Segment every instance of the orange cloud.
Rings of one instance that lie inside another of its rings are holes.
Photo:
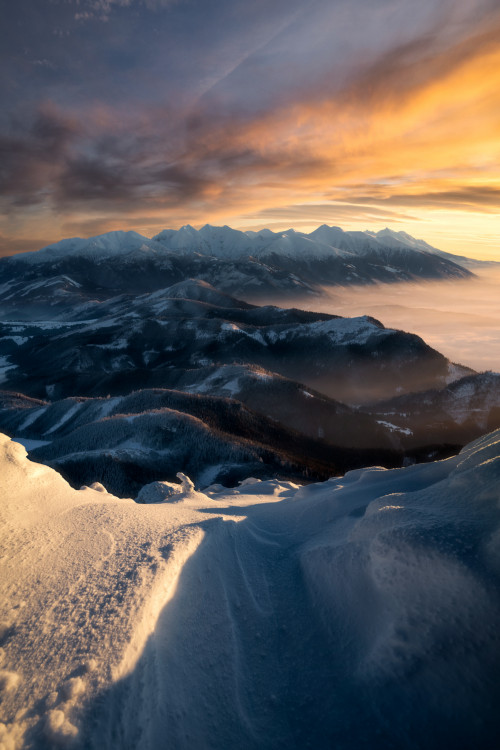
[[[44,212],[24,216],[24,234],[46,235],[56,225],[61,236],[71,228],[81,233],[130,226],[151,234],[166,226],[223,222],[244,228],[271,220],[275,225],[311,227],[322,221],[377,225],[394,222],[451,251],[456,238],[445,227],[451,224],[467,236],[468,249],[476,236],[476,255],[486,246],[491,253],[498,228],[500,181],[500,14],[489,18],[489,29],[482,28],[443,49],[431,35],[393,49],[371,64],[360,65],[341,88],[324,75],[317,84],[270,109],[252,114],[217,108],[217,98],[204,100],[187,119],[169,117],[159,109],[122,121],[120,114],[99,104],[81,138],[94,138],[92,149],[78,147],[76,131],[71,130],[50,162],[38,153],[32,172],[45,189],[31,200],[46,201]],[[31,159],[32,143],[23,146],[23,159]]]

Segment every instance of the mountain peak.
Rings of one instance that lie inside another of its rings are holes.
[[[134,251],[149,252],[147,251],[157,252],[153,241],[132,230],[116,230],[84,239],[79,237],[65,239],[47,246],[37,251],[17,254],[16,259],[34,263],[57,260],[70,256],[98,257],[122,256]]]
[[[112,258],[126,258],[126,263],[141,259],[146,255],[158,258],[164,266],[173,261],[167,261],[166,256],[176,256],[201,262],[202,257],[217,261],[242,264],[250,262],[265,265],[261,272],[267,279],[271,267],[278,273],[294,274],[297,281],[288,279],[288,288],[296,282],[304,288],[326,283],[354,284],[422,278],[467,277],[470,272],[464,269],[466,259],[443,253],[401,231],[396,231],[386,228],[377,232],[345,231],[340,227],[323,224],[308,234],[290,228],[280,233],[264,228],[258,232],[237,230],[227,225],[217,226],[206,224],[199,230],[188,224],[178,229],[165,229],[150,240],[134,231],[115,231],[86,239],[76,238],[61,241],[34,253],[20,254],[16,259],[34,264],[67,260],[74,257],[80,257],[100,263]],[[238,279],[242,279],[241,268],[231,270],[236,286],[227,290],[239,293]],[[300,278],[304,264],[317,268],[305,278]],[[262,286],[261,276],[249,283],[253,288]],[[259,271],[255,265],[244,272],[253,276]],[[217,277],[208,277],[220,286],[221,282]],[[191,267],[187,275],[194,275]]]

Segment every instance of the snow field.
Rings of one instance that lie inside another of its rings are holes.
[[[144,488],[149,505],[119,500],[98,488],[71,489],[55,471],[28,461],[23,448],[3,436],[0,445],[2,539],[0,592],[5,614],[0,633],[0,686],[2,691],[0,741],[5,747],[126,749],[197,748],[403,748],[493,748],[498,737],[500,574],[500,435],[498,431],[467,446],[459,456],[445,461],[389,471],[377,467],[350,472],[344,477],[302,487],[290,482],[249,480],[230,490],[215,484],[200,494],[183,475],[172,503],[172,486]]]

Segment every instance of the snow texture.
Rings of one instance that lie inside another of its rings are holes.
[[[200,493],[183,474],[178,485],[144,488],[148,504],[114,498],[100,486],[73,490],[54,470],[28,461],[24,448],[3,435],[0,439],[1,554],[0,593],[3,614],[0,626],[0,747],[160,750],[164,748],[340,748],[345,749],[494,748],[498,739],[500,575],[500,434],[499,430],[467,446],[456,458],[394,470],[373,467],[304,487],[285,481],[245,481],[232,490],[215,485]],[[178,502],[168,502],[172,489]]]

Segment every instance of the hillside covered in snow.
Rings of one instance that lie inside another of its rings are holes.
[[[231,490],[216,484],[199,493],[185,476],[180,484],[156,483],[141,490],[139,503],[110,496],[100,484],[74,491],[54,470],[29,461],[22,446],[2,436],[0,444],[0,479],[2,538],[0,593],[2,605],[0,684],[0,744],[5,748],[93,748],[97,750],[184,748],[303,748],[494,749],[498,738],[500,575],[500,435],[497,431],[469,445],[454,459],[389,471],[372,467],[305,487],[289,482],[248,480]]]
[[[426,279],[471,279],[473,263],[466,258],[443,252],[404,233],[387,229],[377,233],[348,231],[324,225],[307,234],[291,229],[285,232],[273,232],[268,229],[244,232],[230,228],[206,225],[199,230],[187,225],[178,230],[164,230],[151,239],[132,231],[116,231],[89,238],[72,238],[63,240],[36,251],[0,259],[0,311],[22,317],[27,304],[36,310],[57,312],[64,303],[80,304],[85,301],[106,299],[119,294],[138,294],[152,292],[192,278],[211,284],[223,292],[252,301],[284,298],[293,295],[319,295],[324,285],[372,284],[376,282],[405,282]]]
[[[119,294],[64,275],[55,283],[22,275],[4,285],[7,303],[13,305],[0,324],[0,430],[25,442],[34,458],[59,470],[74,487],[98,481],[123,498],[152,480],[173,479],[178,470],[186,472],[202,487],[217,481],[231,486],[250,474],[262,479],[277,477],[298,481],[320,480],[374,463],[391,468],[413,462],[450,456],[475,437],[500,426],[500,375],[478,374],[447,359],[416,335],[387,327],[368,315],[346,318],[336,315],[243,302],[199,279],[186,279],[152,292]],[[149,278],[147,264],[136,276],[136,288]],[[101,268],[97,258],[92,268]]]
[[[411,333],[388,328],[372,317],[344,318],[323,313],[248,304],[201,281],[189,279],[164,289],[138,296],[130,294],[76,304],[64,299],[54,320],[26,306],[24,319],[0,321],[0,430],[26,444],[34,458],[58,469],[73,486],[100,481],[114,494],[125,497],[152,480],[173,479],[178,470],[186,472],[202,487],[217,481],[231,486],[250,474],[262,479],[277,477],[298,481],[320,480],[374,463],[392,468],[405,463],[449,456],[471,440],[500,425],[500,375],[478,374],[452,362]]]

